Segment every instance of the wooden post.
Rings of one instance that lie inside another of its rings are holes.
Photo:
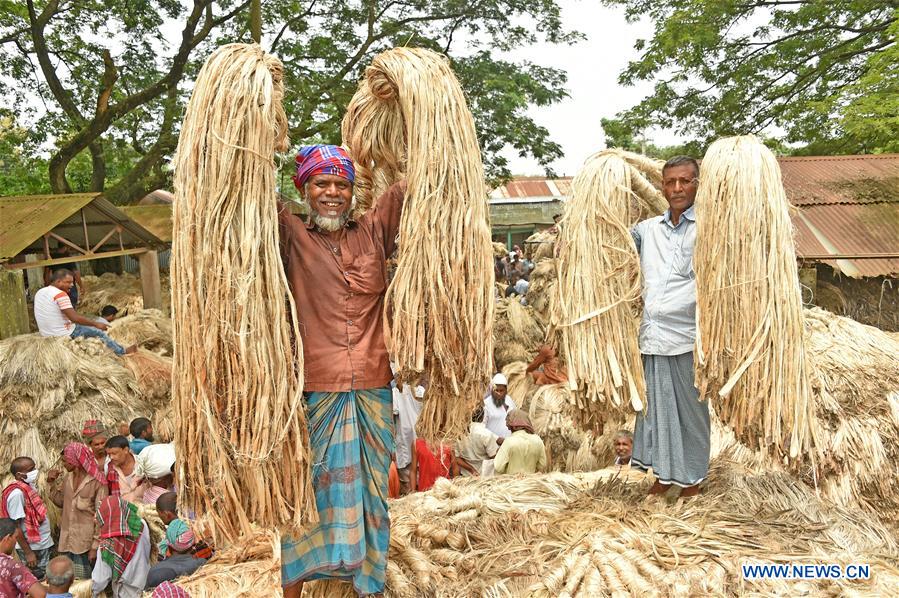
[[[38,290],[44,286],[44,267],[36,267],[25,270],[27,278],[29,291],[32,297]],[[25,255],[25,262],[36,262],[41,259],[39,255],[35,254],[29,254]]]
[[[138,255],[143,301],[145,309],[162,309],[162,300],[158,256],[156,251],[151,250]]]
[[[24,284],[24,273],[20,270],[11,271],[0,268],[0,340],[22,334],[30,333],[30,328]]]

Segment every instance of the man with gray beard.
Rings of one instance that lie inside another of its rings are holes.
[[[297,157],[296,185],[309,207],[310,215],[305,222],[284,208],[279,215],[282,256],[290,289],[296,303],[304,354],[304,394],[311,443],[313,484],[320,522],[303,535],[282,541],[282,581],[285,597],[300,596],[304,580],[326,577],[351,582],[358,595],[383,593],[389,540],[388,473],[394,448],[392,396],[389,384],[393,377],[384,340],[383,311],[387,280],[386,259],[395,251],[404,197],[405,184],[394,185],[378,199],[374,207],[357,219],[352,218],[354,167],[345,150],[333,145],[304,146]]]

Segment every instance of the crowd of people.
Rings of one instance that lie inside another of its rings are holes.
[[[0,502],[0,596],[14,598],[20,596],[72,596],[67,590],[76,579],[90,579],[94,597],[107,591],[115,598],[138,597],[151,590],[160,596],[172,596],[174,586],[168,582],[193,573],[211,557],[211,548],[197,541],[186,519],[179,515],[174,475],[176,455],[173,444],[154,442],[152,423],[142,416],[124,425],[127,436],[106,428],[98,419],[84,422],[80,441],[67,442],[55,467],[47,472],[44,496],[60,509],[57,523],[58,537],[52,533],[47,506],[38,489],[39,473],[35,462],[29,455],[15,458],[8,468],[13,480],[3,489]],[[142,505],[153,506],[166,527],[164,536],[157,546],[151,546],[149,526],[141,515]],[[10,556],[15,551],[17,560]]]
[[[514,245],[512,251],[508,255],[495,257],[494,270],[495,279],[497,283],[506,285],[503,297],[507,297],[518,296],[522,303],[526,303],[526,296],[530,283],[530,274],[534,267],[534,263],[527,258],[519,245]]]

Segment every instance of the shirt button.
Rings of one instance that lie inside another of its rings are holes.
[[[349,273],[348,271],[344,271],[343,274],[345,277],[349,277]]]
[[[352,321],[354,320],[347,320],[347,325],[348,325],[352,326],[354,322]]]

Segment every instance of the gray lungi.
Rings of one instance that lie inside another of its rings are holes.
[[[637,415],[634,436],[632,465],[645,471],[651,468],[661,483],[685,487],[697,484],[705,479],[708,473],[710,449],[710,417],[707,401],[698,401],[698,392],[694,385],[693,352],[673,356],[643,355],[647,397],[647,409]]]

